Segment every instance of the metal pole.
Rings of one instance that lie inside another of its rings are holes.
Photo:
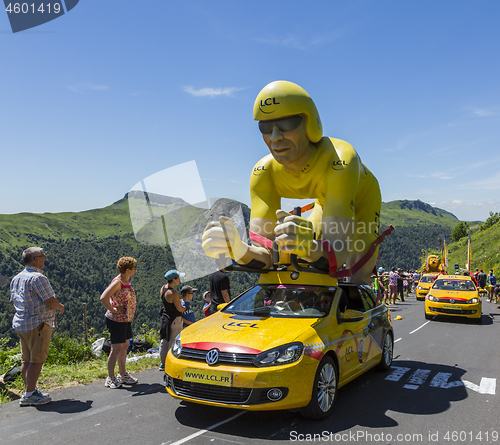
[[[87,316],[87,307],[86,309],[87,304],[85,303],[83,303],[83,315],[84,321],[85,339],[85,344],[88,344],[88,333]]]

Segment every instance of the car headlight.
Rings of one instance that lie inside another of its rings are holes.
[[[466,304],[476,304],[480,302],[479,298],[475,297],[466,301]]]
[[[420,290],[425,290],[425,288],[421,286],[417,286],[417,289]]]
[[[294,342],[271,349],[258,354],[254,360],[254,364],[259,367],[271,366],[275,366],[292,363],[300,359],[303,353],[304,347],[302,343],[298,342]]]
[[[426,299],[433,302],[439,302],[438,298],[437,298],[432,295],[427,295]]]
[[[179,333],[175,339],[174,343],[172,346],[172,354],[177,358],[181,353],[182,347],[181,338],[180,340],[180,335]]]

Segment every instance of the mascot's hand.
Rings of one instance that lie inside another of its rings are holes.
[[[202,237],[202,246],[207,256],[218,259],[221,253],[226,257],[232,257],[236,262],[248,251],[248,245],[242,242],[239,234],[231,219],[224,216],[220,216],[218,221],[211,221],[206,227]]]
[[[296,216],[282,210],[278,210],[276,213],[278,220],[278,222],[274,230],[276,237],[276,241],[281,250],[293,254],[303,257],[309,256],[314,244],[314,231],[312,222],[302,217]]]

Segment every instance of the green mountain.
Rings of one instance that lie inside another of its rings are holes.
[[[437,208],[418,200],[414,201],[402,200],[397,200],[386,203],[382,203],[381,216],[381,221],[383,225],[387,225],[391,224],[396,227],[419,226],[423,226],[446,227],[452,229],[461,221],[455,215],[442,209]]]
[[[394,266],[399,268],[417,270],[421,268],[422,263],[420,258],[424,249],[435,249],[440,250],[443,244],[443,238],[450,239],[451,231],[460,221],[453,214],[442,209],[436,208],[419,200],[414,201],[404,200],[398,200],[382,204],[381,213],[381,224],[384,231],[391,223],[395,228],[394,232],[384,240],[380,248],[381,256],[377,264],[387,270]]]
[[[225,199],[218,200],[210,210],[189,205],[181,199],[137,192],[133,192],[110,206],[82,212],[0,215],[0,334],[15,338],[10,326],[14,310],[9,303],[9,281],[24,267],[20,257],[25,248],[35,245],[43,247],[48,257],[45,271],[58,297],[65,306],[65,314],[58,318],[59,330],[74,336],[83,334],[83,303],[86,303],[88,326],[98,332],[105,330],[104,309],[98,298],[116,274],[116,261],[123,256],[132,256],[138,260],[138,271],[132,281],[139,301],[133,326],[134,332],[139,332],[144,324],[151,328],[158,328],[159,290],[165,281],[163,276],[166,271],[176,267],[172,250],[189,253],[184,257],[176,256],[177,266],[187,271],[196,271],[199,266],[193,258],[204,253],[195,251],[194,240],[199,239],[204,227],[215,215],[222,214],[238,219],[245,228],[249,225],[250,209],[242,203]],[[460,221],[451,214],[418,201],[395,201],[382,204],[381,225],[393,224],[395,231],[382,245],[382,257],[378,264],[386,267],[419,268],[422,248],[441,248],[443,236],[449,237],[452,227]],[[259,276],[233,272],[230,276],[233,296],[254,285]],[[197,317],[202,318],[202,293],[209,288],[209,275],[187,283],[200,290],[194,295],[193,306]]]

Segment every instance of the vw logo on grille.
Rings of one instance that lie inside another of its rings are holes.
[[[206,357],[206,361],[209,365],[213,365],[216,364],[219,358],[219,353],[218,349],[212,349],[207,353]]]
[[[455,300],[454,299],[450,299],[450,303],[453,304],[455,303]]]

